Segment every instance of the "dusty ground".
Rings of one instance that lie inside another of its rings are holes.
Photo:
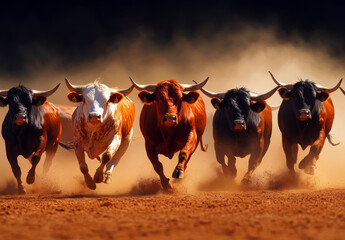
[[[173,239],[339,239],[345,239],[345,189],[329,189],[325,190],[281,190],[229,191],[206,192],[191,194],[180,193],[170,194],[106,196],[94,195],[49,195],[29,194],[25,196],[7,195],[0,196],[0,239],[7,239]]]

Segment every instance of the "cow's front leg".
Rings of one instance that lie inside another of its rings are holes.
[[[187,167],[187,164],[195,150],[197,145],[197,137],[195,131],[191,131],[189,135],[188,140],[186,144],[182,150],[180,152],[179,157],[179,161],[172,175],[173,178],[178,178],[180,179],[184,177],[184,172]]]
[[[230,177],[232,179],[236,178],[237,175],[236,160],[235,156],[232,154],[227,154],[228,160],[228,165],[224,167],[223,166],[223,171],[225,175]]]
[[[251,155],[249,159],[248,170],[244,176],[241,182],[242,185],[247,185],[251,184],[252,180],[251,182],[252,175],[254,171],[261,162],[263,157],[264,156],[260,153],[258,154],[256,153],[255,153]]]
[[[241,182],[243,185],[247,185],[251,184],[251,181],[252,175],[255,170],[260,164],[267,150],[267,148],[264,148],[264,142],[263,135],[258,145],[256,146],[249,159],[248,170],[243,178]]]
[[[286,163],[289,170],[290,174],[291,177],[295,177],[296,173],[294,167],[297,161],[298,147],[297,143],[294,143],[283,137],[282,142],[282,143],[286,158]]]
[[[44,151],[47,143],[47,136],[45,132],[45,135],[41,136],[40,142],[39,146],[37,150],[31,157],[31,162],[32,166],[28,173],[26,180],[26,181],[28,184],[32,184],[35,180],[35,173],[36,167],[39,162]]]
[[[119,135],[115,135],[113,140],[108,147],[104,153],[103,153],[100,166],[97,169],[95,173],[94,178],[95,183],[99,183],[103,182],[104,176],[104,168],[107,163],[113,158],[115,154],[118,150],[121,144],[121,138]]]
[[[319,155],[324,145],[324,144],[326,137],[324,130],[323,128],[320,132],[319,137],[315,142],[311,145],[309,153],[304,158],[299,164],[299,168],[302,169],[304,169],[304,172],[311,175],[315,175],[314,174],[316,163],[319,157]]]
[[[172,189],[172,187],[169,182],[171,180],[164,175],[163,166],[161,162],[160,162],[158,158],[158,154],[154,146],[147,144],[147,142],[145,142],[145,146],[147,155],[152,164],[154,168],[154,169],[159,176],[160,178],[161,184],[164,190],[167,191],[171,189]]]
[[[121,144],[117,151],[116,151],[114,156],[111,159],[106,165],[106,170],[104,178],[104,183],[109,184],[112,180],[112,172],[114,168],[118,163],[126,151],[132,138],[133,133],[133,129],[132,128],[130,134],[125,137],[122,138]]]
[[[237,176],[236,159],[232,153],[231,152],[231,146],[227,146],[221,142],[219,141],[215,141],[214,145],[215,149],[216,158],[219,163],[221,164],[223,172],[224,177],[228,178],[233,179]],[[227,156],[228,160],[228,164],[226,164],[225,160],[225,156]]]
[[[75,153],[78,160],[79,165],[80,169],[84,176],[85,182],[88,188],[92,189],[92,190],[96,189],[96,185],[94,181],[91,176],[90,176],[88,167],[85,161],[85,156],[84,149],[77,143],[75,146]]]
[[[18,164],[17,155],[13,154],[14,150],[12,149],[6,144],[6,153],[7,157],[12,169],[12,171],[17,181],[17,186],[18,194],[26,194],[26,192],[22,183],[21,176],[21,170]]]

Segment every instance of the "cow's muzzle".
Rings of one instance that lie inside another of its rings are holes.
[[[22,125],[26,122],[27,118],[25,114],[21,113],[19,113],[15,115],[15,124],[18,125]]]
[[[246,130],[246,124],[244,120],[235,120],[233,124],[233,130],[238,131],[242,131]]]
[[[101,122],[101,115],[97,113],[90,113],[89,116],[89,122],[92,124],[97,124]]]
[[[306,121],[310,119],[311,119],[311,113],[309,109],[301,109],[300,111],[299,109],[299,114],[298,119],[301,121]]]
[[[163,124],[167,126],[176,126],[177,124],[177,116],[175,115],[166,114],[165,116],[164,114],[163,120]]]

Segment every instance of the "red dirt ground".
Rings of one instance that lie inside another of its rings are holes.
[[[217,191],[188,194],[182,193],[146,195],[116,195],[112,196],[92,195],[49,195],[29,194],[25,196],[9,195],[0,195],[0,239],[143,239],[290,239],[345,239],[345,189],[327,189],[325,190],[266,190],[244,191]]]

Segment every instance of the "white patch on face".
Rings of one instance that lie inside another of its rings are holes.
[[[102,84],[97,85],[91,84],[84,89],[83,94],[84,99],[83,110],[84,116],[86,120],[88,120],[90,114],[96,114],[100,116],[100,122],[104,122],[102,121],[107,117],[108,113],[108,101],[110,97],[111,91],[106,85]]]

